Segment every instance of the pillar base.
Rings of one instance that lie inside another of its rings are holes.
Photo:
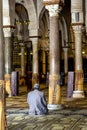
[[[84,92],[85,91],[76,90],[78,91],[73,91],[73,93],[72,97],[75,98],[84,98],[85,97]]]
[[[12,97],[12,94],[9,94],[8,97]]]
[[[60,110],[64,107],[63,106],[62,104],[56,104],[58,105],[53,104],[48,104],[47,106],[49,111],[50,110]]]

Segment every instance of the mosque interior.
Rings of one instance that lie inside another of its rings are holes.
[[[87,130],[87,0],[0,0],[0,130]],[[35,83],[40,83],[40,90],[44,92],[46,97],[48,109],[48,115],[29,115],[28,112],[29,108],[27,102],[27,96],[28,92],[32,91],[33,87]]]

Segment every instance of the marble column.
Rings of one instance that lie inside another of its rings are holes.
[[[82,60],[82,30],[84,22],[83,9],[83,2],[85,1],[81,0],[72,0],[71,3],[71,17],[72,27],[74,32],[75,42],[75,91],[73,93],[73,97],[78,98],[82,98],[84,97],[83,86],[83,75]]]
[[[61,109],[62,105],[61,104],[61,95],[60,80],[60,47],[59,43],[60,45],[59,40],[59,26],[58,22],[59,18],[60,7],[59,4],[55,4],[53,5],[48,5],[47,4],[46,9],[48,9],[50,17],[50,54],[49,52],[50,56],[50,68],[49,83],[49,94],[48,109],[54,110],[59,109]]]
[[[12,36],[12,34],[14,31],[15,26],[14,28],[15,14],[15,1],[13,0],[11,0],[9,4],[9,0],[4,0],[2,1],[3,3],[3,28],[4,38],[5,48],[4,46],[5,50],[4,49],[5,53],[5,62],[4,60],[5,64],[5,73],[4,71],[5,75],[6,89],[6,91],[10,98],[11,94],[11,76],[12,62],[12,38],[11,40]],[[9,5],[12,4],[12,6]]]
[[[29,72],[27,71],[32,71],[32,44],[30,40],[26,45],[27,55],[27,60],[26,71]]]
[[[50,68],[49,65],[50,59],[49,50],[46,52],[46,70],[48,73]]]
[[[21,42],[21,77],[23,77],[24,79],[25,75],[25,47]]]
[[[4,35],[5,45],[5,75],[6,89],[7,94],[8,92],[9,98],[11,95],[11,78],[12,64],[12,38],[11,40],[12,33],[14,29],[14,27],[10,26],[3,26]]]
[[[26,47],[27,53],[27,58],[26,71],[26,80],[27,90],[28,92],[31,91],[32,87],[32,44],[30,40],[26,45],[27,49]]]
[[[33,54],[33,61],[32,66],[33,64],[32,73],[32,87],[35,83],[39,83],[39,72],[38,59],[38,38],[33,38],[32,40]]]
[[[46,74],[46,52],[44,51],[42,51],[42,70],[43,74]]]
[[[2,0],[0,0],[0,130],[7,130],[6,122],[5,111],[5,92],[4,94],[5,90],[4,77],[4,43],[3,40],[4,42],[3,37],[3,21],[2,17],[3,19],[2,10],[2,6],[3,8],[2,4]]]
[[[68,71],[68,48],[63,48],[64,54],[64,68],[65,80],[65,85],[67,83],[67,79]]]
[[[82,26],[80,25],[75,25],[77,26],[73,26],[74,33],[75,37],[75,91],[73,93],[73,97],[78,98],[84,97],[83,86],[83,76],[82,61]]]

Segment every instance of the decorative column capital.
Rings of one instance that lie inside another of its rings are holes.
[[[75,25],[77,26],[72,26],[74,33],[82,33],[83,27],[82,25]]]
[[[26,42],[25,43],[25,44],[27,48],[31,48],[32,46],[32,41],[28,41]]]
[[[19,42],[20,47],[23,48],[25,47],[25,44],[21,42],[20,44]]]
[[[63,47],[63,51],[66,52],[68,51],[68,47],[66,48]]]
[[[32,44],[36,44],[37,46],[38,42],[38,38],[34,38],[30,39],[32,42]]]
[[[11,37],[12,33],[15,31],[15,27],[14,26],[6,25],[7,26],[3,26],[4,37]]]
[[[51,5],[56,4],[63,5],[64,4],[64,0],[43,0],[43,4],[46,5]]]
[[[54,4],[52,5],[47,5],[46,8],[49,12],[49,14],[51,17],[54,16],[58,16],[58,12],[59,14],[62,9],[61,5],[60,7],[59,4]]]

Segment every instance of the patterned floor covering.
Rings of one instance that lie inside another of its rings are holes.
[[[49,110],[48,115],[40,116],[32,116],[28,115],[28,105],[26,101],[27,97],[27,93],[25,88],[23,86],[19,95],[20,96],[15,96],[10,98],[6,98],[6,112],[7,122],[8,130],[87,130],[87,97],[83,99],[78,99],[66,98],[67,96],[66,88],[64,87],[62,87],[62,104],[64,105],[63,109],[55,111],[50,111]],[[47,100],[48,98],[48,89],[41,90],[45,93]]]

